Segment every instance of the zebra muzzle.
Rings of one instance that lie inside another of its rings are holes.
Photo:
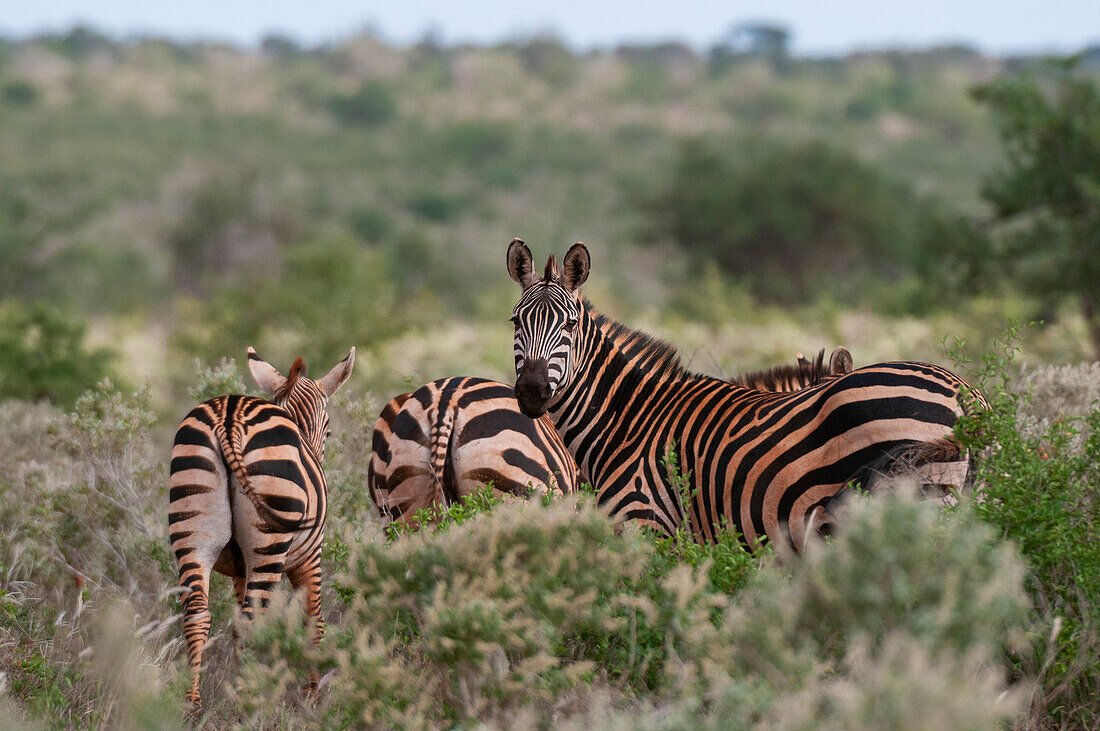
[[[544,358],[525,362],[520,372],[515,385],[515,391],[517,402],[522,413],[531,418],[538,418],[546,412],[549,401],[553,394],[553,387],[549,380],[548,369],[548,363]]]

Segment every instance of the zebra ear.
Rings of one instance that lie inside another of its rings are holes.
[[[261,390],[270,395],[274,395],[285,384],[287,379],[275,368],[260,358],[251,345],[248,349],[248,364],[250,372],[254,380]]]
[[[849,351],[843,346],[837,346],[832,353],[830,357],[829,372],[832,375],[843,375],[851,372],[854,366],[853,359]]]
[[[507,253],[507,267],[511,278],[515,281],[525,290],[539,280],[534,271],[531,251],[520,238],[514,238],[509,246]]]
[[[336,391],[351,375],[354,363],[356,351],[353,346],[348,355],[327,374],[317,382],[322,391],[326,397],[331,397]]]
[[[579,242],[570,247],[563,261],[563,283],[567,291],[574,292],[587,280],[590,270],[591,262],[589,252],[583,243]]]

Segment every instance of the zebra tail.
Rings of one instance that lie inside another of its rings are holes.
[[[260,517],[270,527],[281,532],[293,532],[310,529],[314,521],[303,518],[298,520],[289,520],[277,514],[255,490],[243,462],[243,450],[240,429],[235,426],[227,432],[224,422],[215,423],[215,433],[220,444],[225,462],[237,479],[243,493],[251,501]]]
[[[446,505],[458,496],[448,494],[446,474],[447,460],[450,449],[453,429],[454,409],[447,409],[443,412],[436,410],[431,421],[432,425],[430,439],[430,464],[437,503],[441,505]]]

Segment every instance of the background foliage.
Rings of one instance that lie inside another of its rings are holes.
[[[986,56],[965,47],[870,51],[829,58],[792,58],[783,28],[745,26],[701,52],[674,42],[578,53],[550,35],[486,46],[445,46],[432,36],[400,48],[367,33],[314,49],[272,36],[255,49],[153,38],[115,40],[88,28],[0,43],[0,561],[0,724],[171,728],[182,725],[183,647],[163,512],[171,431],[196,399],[250,388],[237,362],[250,344],[276,365],[302,355],[317,373],[359,347],[354,379],[331,404],[334,429],[326,464],[331,496],[324,602],[332,633],[320,650],[309,647],[296,602],[288,600],[250,628],[239,665],[231,653],[232,591],[216,579],[203,725],[453,725],[862,727],[1091,725],[1098,711],[1097,400],[1096,332],[1091,283],[1097,254],[1097,53],[1067,64]],[[602,311],[673,341],[694,369],[721,375],[789,361],[795,352],[846,344],[859,365],[898,357],[942,362],[945,336],[982,354],[1010,316],[1045,320],[984,370],[996,410],[964,426],[987,498],[944,516],[901,495],[855,505],[850,531],[798,561],[740,551],[732,534],[712,547],[615,529],[584,500],[546,505],[453,507],[445,531],[389,536],[378,524],[364,488],[371,422],[390,395],[447,374],[510,378],[508,311],[517,296],[500,260],[507,241],[519,234],[543,256],[581,238],[591,246],[595,269],[585,291]],[[323,679],[316,704],[303,697],[300,680],[316,669]]]

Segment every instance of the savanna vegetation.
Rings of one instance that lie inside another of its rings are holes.
[[[879,728],[1095,725],[1100,694],[1100,375],[1096,293],[1100,128],[1096,53],[1068,62],[989,57],[963,47],[859,53],[835,58],[790,57],[778,28],[733,34],[705,53],[672,43],[578,53],[551,37],[524,38],[490,47],[445,46],[431,36],[404,48],[367,34],[315,49],[273,36],[255,50],[152,38],[121,41],[78,27],[64,34],[0,41],[0,695],[0,724],[13,727],[496,726]],[[516,507],[479,495],[446,511],[436,529],[413,534],[381,528],[364,487],[372,421],[396,390],[451,374],[509,378],[513,286],[504,272],[504,246],[518,234],[543,255],[584,239],[595,261],[587,293],[604,311],[673,341],[697,370],[730,375],[843,342],[861,364],[899,357],[952,364],[981,384],[996,407],[958,427],[977,460],[980,497],[944,513],[914,500],[905,488],[854,503],[846,532],[802,558],[742,550],[733,534],[712,546],[615,528],[586,496]],[[276,364],[333,362],[353,344],[360,350],[354,378],[330,405],[335,429],[326,453],[331,508],[325,554],[328,639],[315,649],[291,598],[248,627],[238,663],[232,655],[232,588],[216,579],[203,715],[187,721],[179,599],[164,517],[171,431],[194,400],[251,389],[237,364],[250,344]],[[1008,318],[1043,322],[998,341]],[[322,678],[315,698],[302,692],[310,672]]]

